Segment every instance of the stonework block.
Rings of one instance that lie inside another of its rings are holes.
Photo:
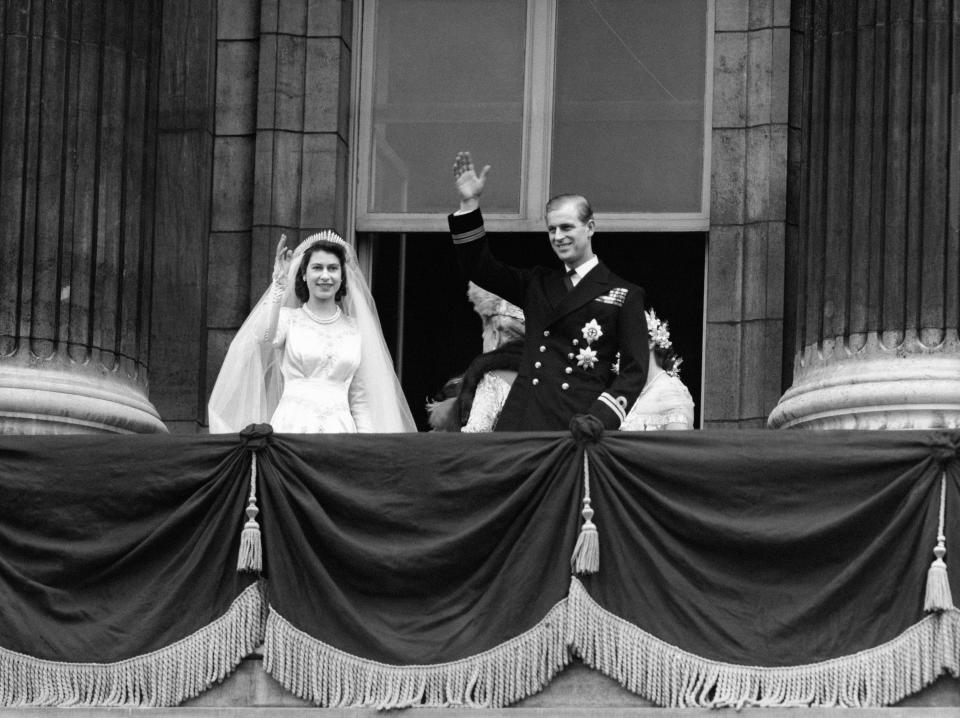
[[[212,391],[225,356],[237,331],[230,329],[212,329],[207,332],[205,376],[205,383],[206,387],[203,416],[203,421],[207,424],[206,409],[206,404]]]
[[[281,35],[277,36],[277,54],[275,94],[275,112],[272,127],[293,131],[302,131],[304,126],[304,99],[306,79],[305,73],[306,57],[306,38]]]
[[[730,226],[715,226],[711,228],[709,238],[707,296],[706,302],[707,320],[713,322],[729,322],[738,321],[741,317],[742,295],[742,275],[743,227],[736,225]]]
[[[291,227],[297,227],[301,209],[302,156],[304,137],[301,133],[277,132],[274,137],[273,176],[269,191],[272,198],[272,205],[269,224]]]
[[[250,268],[251,232],[213,232],[210,236],[208,250],[208,294],[207,328],[217,328],[236,329],[242,324],[256,298],[250,298]],[[265,277],[269,276],[270,266],[253,268]]]
[[[791,6],[791,0],[774,0],[773,21],[774,27],[790,28]],[[794,0],[796,3],[798,0]]]
[[[307,19],[309,0],[279,0],[278,7],[277,27],[279,33],[296,35],[301,36],[305,35],[307,31]]]
[[[255,40],[259,35],[260,16],[258,0],[218,0],[217,37],[222,40]]]
[[[789,74],[790,52],[790,28],[778,28],[773,30],[770,62],[771,66],[771,96],[770,121],[774,123],[787,123],[789,117],[790,81]]]
[[[292,250],[296,247],[300,240],[298,231],[289,227],[267,226],[254,226],[252,233],[252,240],[250,246],[250,271],[248,281],[248,295],[254,301],[261,296],[270,284],[277,244],[283,234],[287,234],[287,241],[286,246]]]
[[[337,152],[337,178],[338,176],[334,228],[343,235],[347,228],[347,219],[349,214],[347,185],[348,169],[348,149],[343,139],[338,137]]]
[[[257,82],[259,48],[257,42],[245,41],[218,42],[217,80],[216,87],[216,119],[215,130],[218,135],[248,134],[254,132],[256,124]]]
[[[340,124],[341,85],[342,75],[341,64],[349,65],[349,59],[345,57],[346,49],[338,38],[307,38],[306,43],[306,87],[304,127],[306,132],[346,132],[347,128]]]
[[[784,307],[785,259],[785,237],[786,227],[784,222],[773,221],[768,223],[767,237],[766,304],[765,317],[782,320]]]
[[[214,155],[211,228],[212,232],[229,231],[248,232],[253,222],[254,162],[255,138],[245,137],[217,137],[214,142]]]
[[[748,20],[750,29],[765,28],[771,27],[773,23],[774,9],[774,0],[749,0],[749,16]]]
[[[746,33],[719,33],[715,36],[714,53],[713,127],[741,127],[745,125],[747,116],[746,95],[748,41]]]
[[[714,129],[712,133],[711,194],[711,204],[710,213],[712,225],[742,224],[744,220],[744,200],[746,193],[746,131],[742,129]]]
[[[783,338],[783,322],[778,319],[770,319],[764,323],[765,343],[764,353],[767,363],[764,375],[763,390],[763,417],[768,417],[779,401],[781,395],[782,373]]]
[[[276,108],[277,100],[276,93],[277,55],[278,38],[276,34],[265,34],[260,37],[259,46],[257,91],[257,129],[273,129],[276,125]]]
[[[766,221],[770,215],[770,190],[771,164],[773,160],[771,156],[771,129],[769,124],[746,129],[746,203],[746,222]],[[785,162],[785,154],[781,161]]]
[[[739,410],[740,362],[740,323],[719,323],[707,322],[704,355],[707,359],[704,369],[704,405],[701,409],[701,415],[705,422],[738,420],[740,414]]]
[[[749,8],[749,0],[716,0],[715,7],[715,27],[718,32],[733,31],[743,31],[748,28]]]
[[[344,0],[308,0],[307,35],[313,37],[341,37],[349,43],[351,39],[352,15],[353,11],[352,2],[344,2]]]
[[[351,75],[352,53],[348,45],[343,45],[339,66],[340,70],[340,78],[339,85],[340,95],[338,101],[338,133],[343,140],[347,141],[350,135],[349,129],[351,102]]]
[[[337,154],[341,146],[336,135],[332,133],[305,135],[303,139],[303,172],[301,193],[303,198],[300,217],[300,226],[311,228],[332,227],[336,224],[338,187],[345,184],[347,178],[339,176]]]
[[[755,320],[765,318],[767,305],[766,293],[767,289],[767,256],[768,226],[766,222],[747,224],[744,228],[743,241],[743,266],[742,270],[743,284],[743,299],[742,303],[744,320]]]
[[[769,200],[767,212],[767,217],[772,220],[782,221],[786,218],[787,204],[787,185],[788,127],[784,124],[770,125],[770,142],[768,151],[769,163]]]
[[[740,398],[739,415],[741,419],[754,419],[760,417],[766,418],[764,395],[764,377],[768,367],[768,358],[765,354],[766,339],[765,330],[766,321],[747,321],[742,324],[741,331],[740,358]]]
[[[747,124],[751,126],[769,123],[771,119],[771,113],[773,86],[772,81],[773,74],[772,61],[773,32],[770,28],[752,31],[748,35],[747,99]]]
[[[253,225],[268,225],[272,223],[272,196],[271,189],[273,181],[275,137],[275,132],[267,130],[261,130],[256,133],[254,160],[254,188]]]
[[[260,32],[263,34],[278,32],[279,10],[280,0],[260,0]]]
[[[702,428],[708,430],[728,430],[739,429],[741,428],[739,420],[732,419],[734,420],[719,420],[702,422]]]
[[[201,433],[206,433],[206,427],[200,425],[196,420],[182,421],[171,421],[164,421],[164,423],[170,434],[179,435],[193,435]],[[79,713],[77,718],[80,718]]]

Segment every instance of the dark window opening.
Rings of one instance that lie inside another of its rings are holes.
[[[373,290],[387,342],[397,359],[404,391],[420,430],[427,430],[425,400],[438,394],[447,380],[461,373],[482,348],[480,320],[466,297],[466,280],[461,277],[449,236],[444,233],[380,233],[361,235],[361,241],[369,243],[372,254]],[[680,374],[695,401],[695,426],[700,426],[700,408],[703,325],[704,271],[706,233],[598,233],[594,239],[594,251],[613,272],[645,289],[647,302],[668,325],[676,351],[684,359]],[[543,233],[489,234],[492,250],[499,259],[519,267],[560,266]]]

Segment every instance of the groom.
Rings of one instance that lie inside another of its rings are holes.
[[[567,430],[573,416],[587,413],[599,419],[606,429],[617,429],[645,385],[649,354],[643,290],[613,274],[593,253],[592,240],[595,225],[589,203],[580,195],[558,195],[546,205],[546,223],[550,244],[565,269],[538,268],[528,270],[512,267],[497,260],[488,247],[479,202],[490,166],[476,173],[469,152],[459,152],[453,167],[461,208],[447,218],[459,263],[465,276],[485,289],[523,308],[526,318],[526,333],[520,366],[495,431]]]

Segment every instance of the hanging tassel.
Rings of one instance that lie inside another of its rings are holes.
[[[242,531],[240,546],[238,556],[237,568],[238,572],[260,572],[262,568],[262,548],[260,527],[256,519],[259,512],[256,502],[256,484],[257,472],[256,451],[251,451],[250,491],[246,510],[247,520]]]
[[[599,569],[599,539],[596,525],[592,520],[594,512],[591,506],[588,457],[584,448],[583,461],[584,493],[582,515],[584,521],[571,558],[571,568],[575,574],[586,574],[597,573]]]
[[[945,492],[946,478],[944,473],[941,480],[941,485],[937,544],[933,550],[935,557],[928,571],[924,607],[924,612],[937,612],[949,610],[954,608],[946,565],[944,558],[946,553],[945,542]]]

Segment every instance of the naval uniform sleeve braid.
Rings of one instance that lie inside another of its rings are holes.
[[[520,307],[524,306],[526,286],[530,275],[528,271],[513,267],[502,262],[495,258],[490,250],[483,223],[482,212],[478,209],[462,215],[448,215],[448,222],[455,251],[462,275],[466,279],[474,282],[484,289]]]

